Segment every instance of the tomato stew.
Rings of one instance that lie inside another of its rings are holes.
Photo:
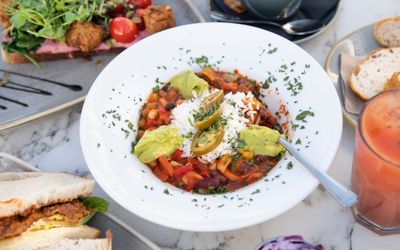
[[[215,162],[211,163],[206,162],[195,156],[188,158],[182,156],[182,151],[177,149],[169,159],[165,157],[161,157],[156,161],[147,164],[155,175],[162,181],[183,189],[196,192],[202,194],[210,194],[230,192],[261,179],[277,164],[281,156],[272,157],[261,155],[255,155],[251,152],[237,149],[238,154],[232,155],[224,155],[218,158]],[[142,107],[138,124],[139,129],[137,136],[137,141],[141,138],[146,130],[152,130],[157,128],[162,125],[167,125],[171,123],[171,110],[183,102],[184,99],[177,89],[171,87],[168,82],[162,86],[153,88],[152,93],[148,96],[147,101]],[[222,89],[224,93],[251,92],[258,99],[260,95],[261,86],[259,82],[242,75],[237,71],[230,73],[223,71],[217,71],[210,68],[205,68],[200,72],[196,73],[197,76],[208,82],[210,89]],[[261,106],[258,111],[257,124],[261,126],[266,126],[277,130],[282,134],[282,129],[276,118],[260,100]]]

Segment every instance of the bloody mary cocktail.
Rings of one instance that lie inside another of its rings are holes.
[[[400,232],[400,89],[385,92],[375,97],[368,102],[363,111],[360,117],[356,135],[353,166],[352,181],[352,189],[359,197],[359,201],[353,209],[358,220],[372,229],[383,234]]]

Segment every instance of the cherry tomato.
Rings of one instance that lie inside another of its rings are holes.
[[[123,17],[115,17],[111,22],[109,28],[111,37],[117,41],[118,42],[125,43],[129,43],[135,40],[136,35],[138,31],[138,29],[135,23],[131,20],[127,18]]]
[[[140,22],[135,24],[137,24],[139,30],[145,30],[145,25],[143,17],[140,17]]]
[[[116,6],[113,11],[113,16],[115,17],[120,16],[124,16],[126,13],[126,8],[121,4],[120,4]]]
[[[129,2],[133,4],[138,8],[142,8],[142,9],[146,8],[152,4],[152,0],[129,0]]]

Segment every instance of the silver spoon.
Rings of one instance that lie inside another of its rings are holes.
[[[306,35],[315,33],[319,31],[326,26],[320,21],[315,19],[301,19],[290,21],[284,24],[280,24],[275,22],[262,20],[244,20],[238,17],[221,13],[215,11],[211,11],[210,15],[214,20],[226,22],[245,24],[264,24],[269,25],[280,28],[287,33],[291,35]]]
[[[357,202],[357,195],[335,180],[315,167],[310,163],[286,140],[282,138],[279,138],[279,143],[292,155],[310,171],[329,192],[340,204],[343,207],[349,207],[353,205]]]

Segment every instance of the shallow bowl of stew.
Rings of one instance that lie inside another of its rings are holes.
[[[301,48],[287,40],[267,31],[248,26],[220,23],[207,23],[182,26],[158,33],[134,45],[115,58],[99,75],[88,94],[82,112],[80,132],[83,153],[91,173],[102,188],[119,204],[133,213],[155,223],[172,228],[193,231],[225,231],[253,225],[275,217],[293,207],[311,193],[318,183],[303,167],[276,142],[279,136],[287,137],[309,161],[324,171],[328,169],[336,153],[340,140],[342,128],[342,117],[338,97],[327,75],[318,63]]]

